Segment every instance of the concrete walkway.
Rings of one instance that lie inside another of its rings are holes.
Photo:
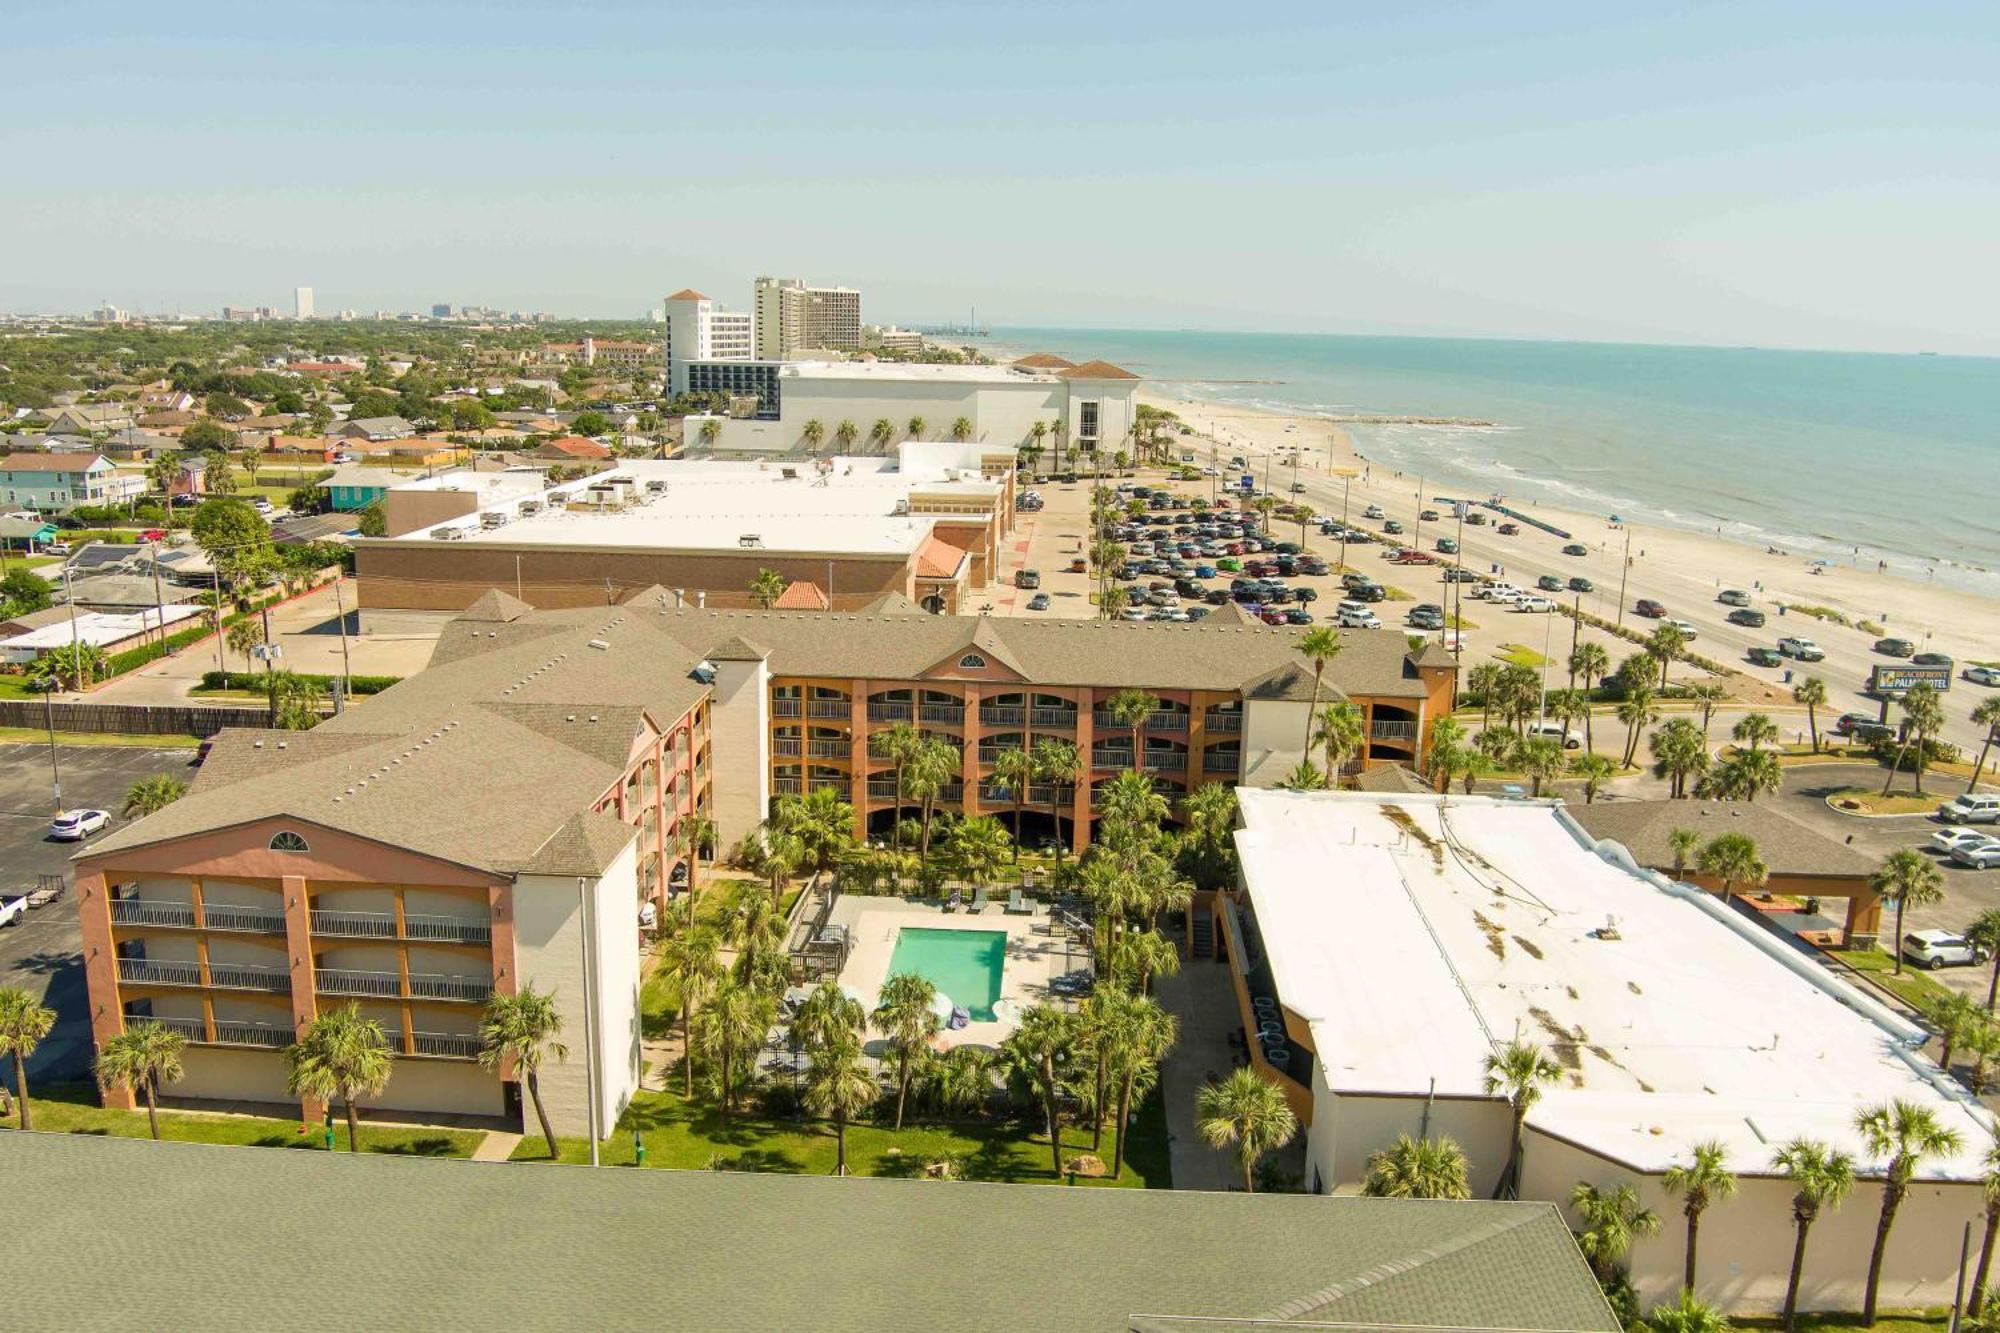
[[[522,1134],[504,1131],[492,1131],[487,1133],[478,1148],[473,1152],[471,1160],[485,1162],[504,1162],[510,1160],[511,1155],[523,1138]]]
[[[1225,1078],[1233,1067],[1227,1034],[1241,1024],[1226,965],[1207,958],[1186,959],[1178,976],[1160,979],[1154,988],[1162,1005],[1180,1021],[1180,1039],[1161,1070],[1161,1093],[1164,1098],[1170,1144],[1171,1184],[1176,1189],[1209,1190],[1240,1189],[1240,1170],[1232,1153],[1209,1148],[1197,1131],[1195,1106],[1198,1089],[1209,1080]]]

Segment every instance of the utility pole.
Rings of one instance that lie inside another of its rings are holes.
[[[54,794],[55,813],[59,816],[63,813],[63,805],[58,754],[53,723],[53,690],[44,691],[46,718]]]
[[[514,556],[514,566],[516,578],[516,594],[517,600],[524,600],[522,593],[522,553],[516,552]]]
[[[1349,503],[1351,488],[1351,473],[1343,478],[1343,494],[1341,514],[1342,531],[1340,535],[1337,573],[1345,573],[1345,551],[1347,543],[1346,534],[1349,517]]]
[[[1617,612],[1615,624],[1621,630],[1625,613],[1627,582],[1631,561],[1630,557],[1631,529],[1626,524],[1625,531],[1624,554],[1622,560]]]
[[[1413,549],[1421,550],[1422,537],[1421,532],[1424,508],[1424,479],[1421,475],[1418,480],[1416,497],[1417,507],[1417,515],[1412,535],[1411,545]]]
[[[273,640],[268,606],[260,609],[260,615],[264,641],[260,648],[264,663],[265,686],[267,694],[267,712],[274,726],[276,721],[276,706],[275,695],[272,690],[272,662],[278,649]]]
[[[159,636],[159,640],[164,650],[167,633],[165,626],[162,589],[158,563],[160,551],[160,542],[150,543],[152,550],[151,570],[155,594],[155,605]]]

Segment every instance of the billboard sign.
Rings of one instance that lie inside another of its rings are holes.
[[[1948,666],[1930,666],[1896,663],[1875,665],[1872,669],[1870,692],[1878,695],[1900,693],[1918,684],[1926,684],[1940,692],[1949,691],[1951,684],[1952,668]]]

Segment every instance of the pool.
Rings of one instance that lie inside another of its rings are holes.
[[[886,975],[916,973],[929,979],[954,1005],[966,1008],[975,1022],[996,1021],[994,1006],[1000,997],[1007,938],[1005,931],[938,929],[903,927],[899,931]]]

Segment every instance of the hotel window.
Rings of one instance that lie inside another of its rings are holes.
[[[976,653],[967,653],[959,659],[958,666],[965,669],[984,669],[987,665],[986,659]]]
[[[307,841],[298,833],[288,830],[281,830],[272,836],[268,845],[270,850],[285,852],[306,852],[310,849]]]
[[[1096,401],[1084,401],[1078,404],[1078,441],[1096,441],[1099,437],[1100,403]]]

